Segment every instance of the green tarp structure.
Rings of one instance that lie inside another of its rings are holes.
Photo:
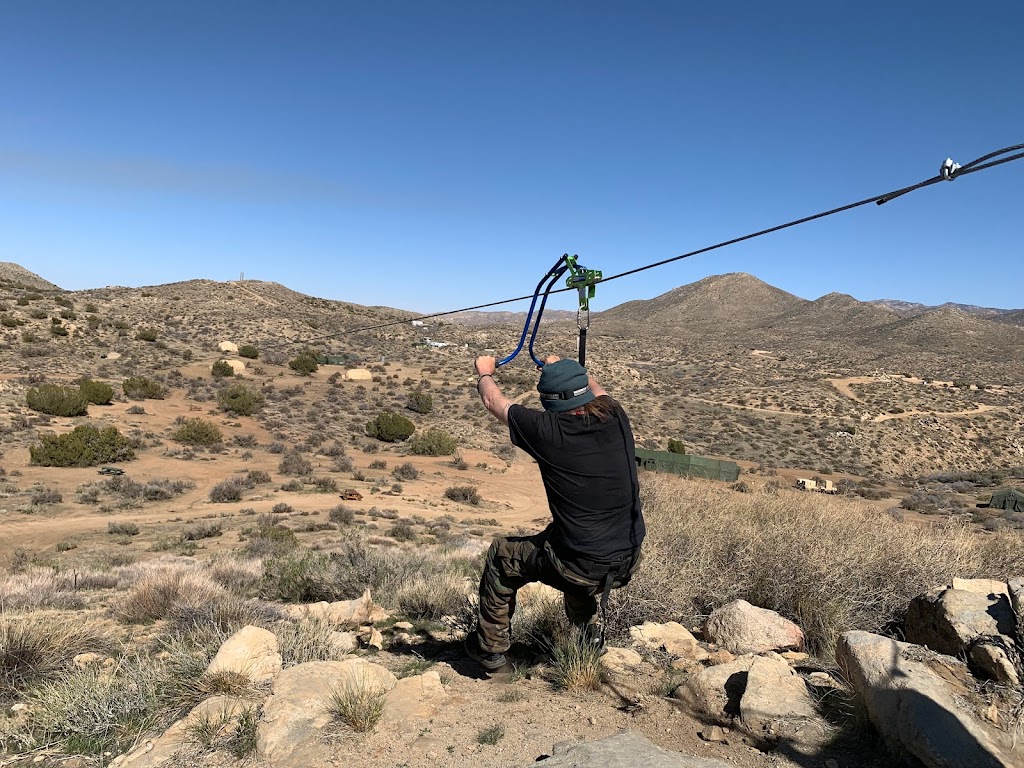
[[[644,470],[671,473],[689,477],[696,477],[734,482],[739,479],[740,469],[737,463],[686,454],[680,454],[663,451],[654,451],[636,448],[637,467]]]
[[[1018,512],[1024,512],[1024,492],[1011,488],[1006,488],[994,493],[990,503],[989,507]]]

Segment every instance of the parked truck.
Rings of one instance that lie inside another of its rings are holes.
[[[831,480],[798,478],[795,487],[801,490],[819,492],[829,494],[836,494],[837,490],[834,483]]]

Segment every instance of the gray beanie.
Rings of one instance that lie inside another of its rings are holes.
[[[595,399],[595,396],[589,387],[587,370],[576,361],[571,359],[563,359],[544,365],[538,384],[541,402],[545,410],[559,412],[574,410]]]

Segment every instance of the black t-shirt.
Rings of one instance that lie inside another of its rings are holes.
[[[507,411],[511,441],[538,461],[553,519],[549,540],[557,556],[569,560],[578,555],[593,560],[611,559],[628,554],[640,546],[646,532],[639,498],[633,436],[628,418],[620,406],[615,408],[613,418],[606,423],[584,415],[533,410],[514,403]]]

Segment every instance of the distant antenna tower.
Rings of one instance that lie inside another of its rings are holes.
[[[244,281],[244,272],[241,272],[240,275],[239,281]]]

